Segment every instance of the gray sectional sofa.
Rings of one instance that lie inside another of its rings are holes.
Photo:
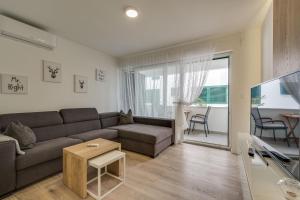
[[[174,120],[139,117],[134,117],[134,124],[119,125],[119,119],[120,113],[116,112],[99,114],[95,108],[79,108],[75,109],[63,109],[58,112],[56,111],[26,113],[8,114],[0,115],[0,130],[2,133],[11,122],[19,121],[33,130],[37,139],[36,145],[31,149],[25,150],[25,155],[17,155],[14,141],[0,142],[0,156],[1,160],[0,169],[0,196],[35,182],[58,172],[62,171],[62,148],[95,139],[102,138],[121,142],[122,148],[149,156],[154,157],[173,143],[175,130],[174,129],[175,124]]]

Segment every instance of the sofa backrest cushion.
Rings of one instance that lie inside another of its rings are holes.
[[[30,127],[32,129],[36,136],[37,142],[53,139],[60,137],[63,137],[67,135],[67,133],[64,128],[63,121],[63,120],[60,115],[57,111],[50,111],[46,112],[40,112],[26,113],[6,114],[0,115],[0,129],[2,133],[10,123],[19,121],[23,124]]]
[[[44,127],[34,128],[32,129],[34,132],[36,136],[37,140],[37,142],[40,142],[57,138],[62,137],[66,137],[67,135],[67,130],[65,126],[66,125],[60,124],[62,125],[56,125]]]
[[[56,125],[63,124],[63,121],[61,117],[57,111],[49,111],[47,112],[40,112],[24,113],[6,114],[0,115],[0,131],[4,131],[8,125],[12,122],[16,122],[18,121],[25,125],[30,127],[31,128],[36,128],[50,126]]]
[[[67,124],[63,125],[66,127],[66,132],[68,136],[77,134],[82,133],[93,130],[101,129],[101,125],[99,120],[90,120],[92,121],[87,121],[72,123]]]
[[[172,128],[173,126],[174,120],[172,119],[160,118],[148,117],[138,116],[134,116],[133,118],[135,123],[144,124],[159,126],[167,127]]]
[[[99,117],[101,124],[102,128],[105,128],[113,126],[119,125],[120,119],[120,113],[118,112],[108,112],[104,113],[100,113],[99,116]]]
[[[63,121],[65,124],[78,122],[95,120],[99,120],[98,112],[97,112],[96,108],[75,108],[73,109],[64,109],[60,110],[60,113],[63,119]]]

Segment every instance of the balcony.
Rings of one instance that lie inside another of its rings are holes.
[[[190,131],[186,130],[184,135],[184,139],[185,141],[189,141],[205,143],[224,146],[228,146],[228,108],[226,105],[222,106],[218,106],[212,106],[210,112],[208,116],[208,127],[210,131],[210,132],[206,138],[203,125],[199,124],[195,124],[195,128],[194,131]],[[189,106],[184,109],[188,112],[188,119],[187,117],[188,125],[192,116],[196,114],[205,114],[207,107],[197,106]]]

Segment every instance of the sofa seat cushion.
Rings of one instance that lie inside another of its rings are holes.
[[[118,137],[118,132],[117,130],[107,129],[97,129],[99,130],[94,130],[78,134],[69,136],[70,138],[79,139],[85,141],[87,141],[100,138],[107,139],[114,139]]]
[[[77,139],[70,138],[64,137],[60,137],[62,138],[58,138],[46,141],[36,143],[34,147],[34,148],[26,150],[24,155],[21,155],[16,158],[16,166],[17,170],[25,169],[26,168],[45,162],[58,158],[62,157],[63,152],[63,148],[83,142],[81,140]]]
[[[120,138],[132,139],[133,140],[151,144],[155,144],[159,143],[172,135],[172,129],[167,127],[149,125],[141,124],[129,124],[125,125],[122,125],[110,127],[110,129],[118,130]]]

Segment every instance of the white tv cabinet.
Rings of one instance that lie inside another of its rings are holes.
[[[272,160],[268,158],[266,159],[270,166],[267,166],[259,156],[258,154],[255,154],[254,157],[249,157],[248,152],[249,144],[251,140],[250,134],[242,133],[240,139],[239,138],[240,143],[241,155],[247,178],[251,195],[253,200],[286,200],[283,195],[277,183],[280,179],[287,176]]]

